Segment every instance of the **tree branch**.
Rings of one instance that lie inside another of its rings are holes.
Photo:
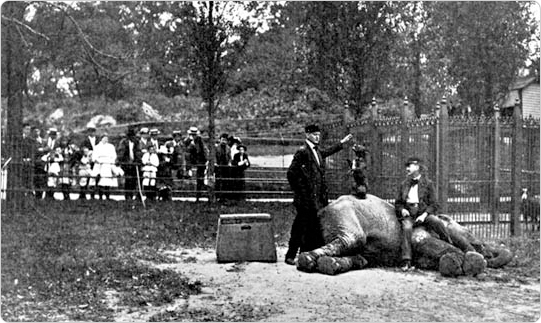
[[[125,57],[115,56],[104,52],[96,48],[88,39],[86,35],[76,20],[68,13],[66,8],[62,5],[63,6],[53,3],[49,2],[45,2],[46,4],[54,7],[62,11],[74,25],[81,38],[86,45],[87,46],[93,51],[105,57],[117,60],[122,60],[126,58],[127,56]]]
[[[22,22],[17,19],[8,17],[2,14],[1,17],[6,20],[14,23],[24,28],[34,34],[45,39],[45,40],[50,41],[50,38],[43,34],[35,30],[26,24]]]

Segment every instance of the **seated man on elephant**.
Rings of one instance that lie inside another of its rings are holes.
[[[424,169],[421,159],[415,157],[411,157],[405,162],[407,176],[405,180],[400,183],[395,201],[395,208],[397,217],[401,223],[402,227],[402,242],[401,246],[402,256],[402,262],[401,267],[403,271],[407,271],[413,268],[411,264],[412,256],[411,240],[414,226],[423,225],[437,233],[441,239],[447,242],[452,243],[445,226],[441,220],[435,215],[437,211],[437,206],[434,185],[421,170]]]

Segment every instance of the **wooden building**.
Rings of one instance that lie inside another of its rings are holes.
[[[523,77],[518,79],[510,85],[508,93],[502,106],[502,115],[512,115],[512,111],[517,98],[520,100],[522,108],[522,114],[525,119],[530,117],[538,119],[540,118],[541,102],[539,81],[534,77]]]

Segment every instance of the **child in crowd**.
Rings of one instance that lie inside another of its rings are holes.
[[[56,146],[54,150],[52,150],[48,153],[42,156],[41,160],[45,163],[45,169],[48,175],[47,181],[47,185],[48,189],[46,195],[47,198],[54,198],[54,190],[58,185],[60,181],[59,177],[61,170],[61,164],[63,164],[64,160],[62,153],[62,149],[60,146]]]
[[[147,145],[147,152],[144,153],[142,157],[142,172],[143,172],[142,176],[143,178],[142,182],[143,188],[146,193],[147,200],[154,200],[156,196],[156,176],[158,168],[160,161],[154,145]]]
[[[87,147],[82,147],[82,153],[78,162],[78,170],[80,190],[80,194],[79,199],[83,198],[87,200],[86,193],[89,187],[91,190],[91,198],[93,198],[93,192],[95,185],[95,179],[92,175],[92,151]]]

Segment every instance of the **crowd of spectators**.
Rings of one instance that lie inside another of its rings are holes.
[[[98,137],[96,127],[89,123],[81,142],[76,142],[68,136],[60,136],[56,128],[49,128],[46,136],[42,137],[40,128],[23,125],[23,157],[24,173],[27,192],[38,199],[54,197],[55,192],[62,192],[64,201],[70,199],[70,193],[78,193],[77,199],[110,199],[111,191],[121,192],[126,200],[143,199],[151,201],[158,200],[171,200],[176,183],[195,178],[196,200],[200,199],[205,187],[205,177],[208,171],[209,150],[206,146],[197,127],[190,127],[184,137],[181,130],[175,130],[168,136],[160,136],[160,129],[143,127],[137,133],[135,128],[130,128],[116,146],[112,144],[107,133],[101,133]],[[219,199],[242,199],[244,188],[244,170],[250,166],[246,148],[238,137],[222,134],[216,146],[215,171],[215,190]]]

